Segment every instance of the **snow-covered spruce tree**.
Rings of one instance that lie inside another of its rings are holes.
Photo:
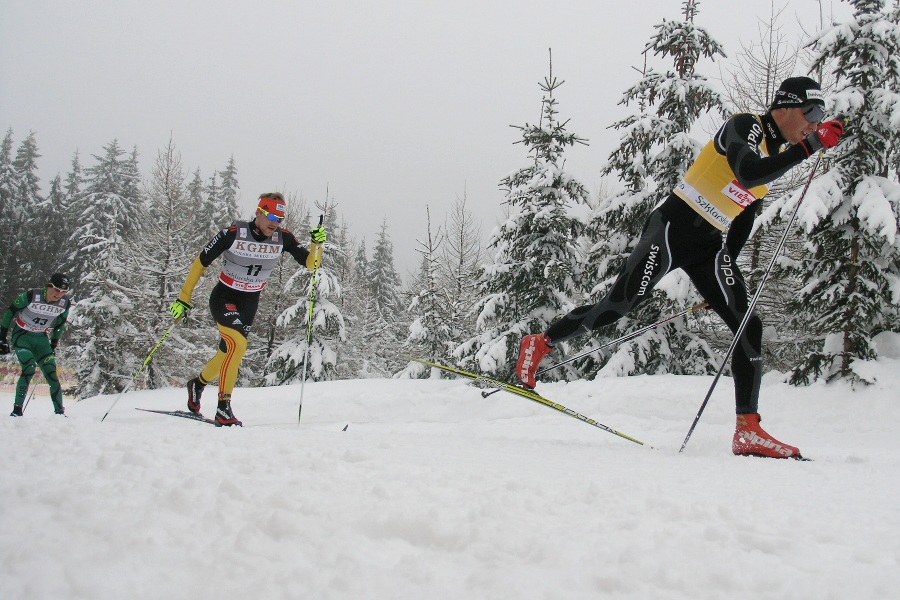
[[[373,334],[369,344],[371,365],[373,369],[382,370],[388,375],[398,372],[405,363],[399,353],[407,326],[404,304],[401,298],[401,278],[395,267],[393,243],[388,232],[387,220],[384,219],[374,246],[372,260],[368,261],[365,276],[371,295],[370,299],[375,305],[364,309],[374,321],[366,325]]]
[[[238,170],[233,156],[231,156],[226,166],[225,170],[221,172],[222,180],[220,190],[222,217],[223,222],[229,222],[239,217],[238,201],[240,196],[238,178]]]
[[[33,133],[21,144],[14,158],[12,154],[13,140],[13,131],[9,128],[0,146],[0,225],[5,233],[0,240],[0,291],[3,295],[1,301],[5,307],[16,296],[29,287],[36,284],[32,282],[30,256],[33,252],[27,231],[29,221],[40,198],[38,184],[35,173],[36,168],[37,148]]]
[[[140,197],[125,195],[137,193],[137,182],[133,181],[135,170],[131,164],[135,156],[122,160],[123,152],[115,140],[104,148],[104,156],[94,156],[98,164],[86,170],[85,189],[73,202],[73,212],[77,227],[69,241],[71,273],[76,301],[72,311],[70,342],[82,351],[73,358],[78,375],[77,395],[81,398],[97,394],[121,391],[145,356],[120,341],[132,339],[139,333],[130,320],[134,309],[128,283],[135,265],[127,262],[126,243],[139,233],[138,216],[142,213]]]
[[[812,185],[797,217],[808,236],[807,253],[792,266],[797,278],[804,283],[790,307],[794,316],[820,335],[820,341],[792,371],[790,382],[805,385],[817,379],[845,378],[853,382],[872,382],[864,363],[878,355],[872,340],[877,333],[900,328],[900,239],[897,234],[900,217],[900,189],[896,173],[891,173],[890,155],[900,144],[900,8],[885,9],[883,0],[849,0],[856,12],[849,21],[822,31],[812,43],[818,54],[812,69],[829,61],[836,77],[836,89],[831,95],[833,112],[849,117],[848,127],[829,171]]]
[[[19,178],[12,161],[13,131],[9,128],[0,144],[0,228],[5,232],[17,232],[19,224],[19,212],[16,208],[18,203]],[[0,306],[6,306],[23,290],[20,290],[19,262],[21,258],[16,250],[17,236],[13,234],[0,236],[0,302]]]
[[[440,227],[433,233],[431,223],[430,208],[426,205],[427,223],[425,240],[418,240],[422,261],[420,271],[410,290],[411,299],[408,310],[412,319],[404,346],[411,355],[442,363],[450,350],[451,332],[448,311],[450,304],[450,296],[442,285],[440,266],[441,250],[445,237]],[[430,369],[421,363],[411,360],[398,376],[414,378],[441,378],[441,370],[434,368]]]
[[[212,224],[216,226],[216,231],[230,225],[236,217],[231,215],[227,205],[222,202],[221,191],[218,181],[218,172],[214,171],[203,188],[204,200],[204,205],[203,212],[210,219]]]
[[[510,174],[501,181],[508,203],[508,217],[492,232],[488,247],[493,250],[492,262],[481,267],[478,278],[477,333],[453,351],[458,363],[504,379],[512,375],[522,336],[544,330],[553,321],[575,307],[574,299],[579,296],[576,280],[578,276],[576,241],[581,232],[580,223],[568,213],[573,206],[586,204],[586,188],[563,169],[565,148],[587,142],[566,130],[567,121],[559,121],[555,92],[563,82],[552,76],[552,62],[549,76],[540,85],[543,94],[540,124],[516,126],[522,134],[521,142],[531,154],[531,164]]]
[[[387,327],[380,317],[367,276],[369,262],[366,256],[366,246],[364,238],[357,245],[351,241],[347,233],[342,238],[346,245],[345,254],[338,255],[339,262],[337,272],[342,289],[340,307],[346,323],[346,336],[342,345],[341,357],[336,370],[336,378],[347,379],[386,377],[391,375],[376,353],[376,347],[382,335],[381,331]],[[346,224],[341,231],[348,231]]]
[[[44,197],[40,194],[40,179],[37,173],[37,160],[40,156],[34,132],[31,132],[18,148],[13,164],[19,178],[18,203],[23,215],[19,229],[13,235],[18,236],[17,251],[21,253],[20,272],[21,281],[30,287],[42,284],[50,274],[38,270],[38,256],[44,252],[44,236],[48,234],[42,228],[40,210],[42,206],[46,209]]]
[[[63,270],[63,264],[67,250],[68,240],[74,227],[61,177],[57,175],[51,180],[49,193],[39,205],[33,216],[34,225],[33,234],[39,242],[30,257],[37,280],[32,285],[42,284],[52,273]]]
[[[139,334],[133,342],[137,356],[147,352],[173,323],[169,307],[180,291],[192,263],[198,254],[196,245],[206,240],[196,240],[197,222],[184,216],[194,214],[195,207],[188,196],[182,159],[171,138],[166,148],[158,152],[144,197],[145,201],[140,236],[131,237],[127,246],[131,261],[138,267],[134,270],[131,287],[136,309],[131,313],[130,322],[138,327]],[[147,386],[153,388],[184,381],[190,377],[192,368],[209,346],[214,345],[214,338],[205,323],[201,326],[203,311],[197,311],[181,324],[177,325],[164,350],[157,353],[147,370]],[[202,297],[196,296],[195,304],[203,305]]]
[[[626,91],[620,105],[636,102],[640,112],[612,125],[622,132],[620,145],[611,155],[604,174],[617,174],[626,189],[602,199],[593,213],[587,229],[591,246],[587,262],[585,286],[593,299],[606,295],[639,240],[644,223],[652,209],[672,192],[705,144],[690,136],[691,129],[700,118],[712,111],[724,117],[722,97],[696,69],[699,61],[725,55],[721,46],[702,28],[694,25],[698,2],[687,0],[683,4],[684,21],[662,21],[644,51],[672,59],[674,70],[661,73],[649,69],[637,84]],[[601,373],[612,376],[640,373],[706,373],[718,367],[718,361],[705,340],[688,326],[690,322],[682,318],[645,333],[619,346],[605,362]],[[610,337],[616,337],[685,308],[699,299],[685,274],[678,270],[663,278],[651,297],[625,318],[619,320],[605,332]],[[586,375],[598,367],[596,361],[607,357],[591,356],[580,368]],[[583,346],[596,346],[600,336],[586,336],[580,340]]]
[[[205,188],[202,178],[200,169],[196,168],[186,186],[188,200],[193,207],[196,218],[196,237],[205,241],[212,238],[223,228],[229,224],[218,220],[218,209],[205,193]]]
[[[446,352],[452,352],[460,342],[476,332],[474,308],[477,298],[478,281],[477,277],[482,260],[482,241],[481,227],[467,206],[468,199],[465,191],[463,197],[457,199],[452,208],[444,227],[446,238],[442,248],[442,254],[440,262],[441,287],[448,291],[447,322],[450,327],[450,345]]]

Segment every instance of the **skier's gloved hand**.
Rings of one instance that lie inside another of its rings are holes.
[[[837,145],[844,131],[844,123],[840,120],[832,120],[820,124],[816,131],[807,136],[801,143],[809,156],[821,150],[831,148]]]
[[[0,339],[0,355],[2,355],[9,354],[11,350],[8,342],[6,339],[2,339],[1,341]]]
[[[177,298],[170,307],[170,311],[173,317],[177,322],[184,318],[187,317],[192,308],[192,305]]]
[[[313,229],[309,232],[313,243],[321,244],[327,242],[327,236],[325,228],[322,225]]]
[[[59,341],[58,339],[51,339],[50,341],[50,345],[53,350],[55,351],[58,345]]]

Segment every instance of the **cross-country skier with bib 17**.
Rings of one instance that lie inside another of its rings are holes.
[[[71,302],[66,296],[70,288],[68,277],[61,273],[54,273],[45,287],[30,289],[18,296],[7,309],[0,320],[0,354],[7,354],[13,349],[23,369],[17,383],[12,416],[22,417],[28,388],[38,366],[48,383],[55,414],[64,415],[62,392],[58,377],[55,356],[55,350],[65,328]],[[11,327],[11,344],[6,339]]]
[[[190,312],[193,291],[207,268],[218,257],[223,257],[219,279],[210,296],[209,303],[211,313],[217,324],[221,338],[216,355],[210,360],[199,375],[187,382],[188,409],[195,414],[200,414],[200,399],[206,384],[218,378],[218,403],[215,419],[216,426],[242,425],[231,409],[231,397],[236,381],[239,367],[247,347],[247,338],[256,314],[260,295],[273,269],[283,253],[288,253],[300,264],[313,271],[321,260],[326,233],[323,226],[310,231],[311,239],[310,250],[301,247],[293,233],[282,227],[285,216],[285,199],[281,193],[267,193],[260,196],[254,218],[249,221],[236,221],[229,227],[219,232],[206,246],[194,262],[178,298],[170,307],[173,318],[178,322]]]
[[[729,118],[705,147],[671,194],[649,215],[640,239],[606,297],[592,305],[578,307],[551,325],[546,332],[523,337],[516,372],[525,385],[533,389],[538,366],[554,345],[613,323],[650,296],[650,292],[665,274],[680,267],[689,277],[702,297],[734,333],[740,326],[749,308],[747,286],[735,260],[748,238],[769,184],[815,153],[837,145],[844,128],[840,120],[823,121],[825,103],[819,83],[807,77],[791,77],[782,83],[765,115],[742,113]],[[762,326],[760,318],[752,313],[735,348],[731,364],[736,396],[736,427],[731,447],[735,455],[756,455],[779,458],[799,457],[799,450],[774,438],[761,428],[758,401],[762,372]]]

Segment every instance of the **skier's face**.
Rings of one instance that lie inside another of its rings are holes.
[[[51,285],[47,285],[47,300],[52,303],[58,302],[69,290],[60,289],[55,287]]]
[[[271,236],[281,226],[281,222],[276,222],[271,220],[265,215],[261,209],[258,209],[257,212],[255,222],[258,228],[267,236]]]

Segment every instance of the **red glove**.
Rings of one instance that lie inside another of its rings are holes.
[[[812,133],[804,140],[801,143],[809,156],[818,151],[831,148],[837,145],[844,130],[844,125],[842,120],[832,120],[820,124],[817,130]]]
[[[823,147],[826,149],[831,148],[837,145],[844,131],[844,125],[842,121],[838,120],[833,120],[821,124],[815,133],[819,138]]]

